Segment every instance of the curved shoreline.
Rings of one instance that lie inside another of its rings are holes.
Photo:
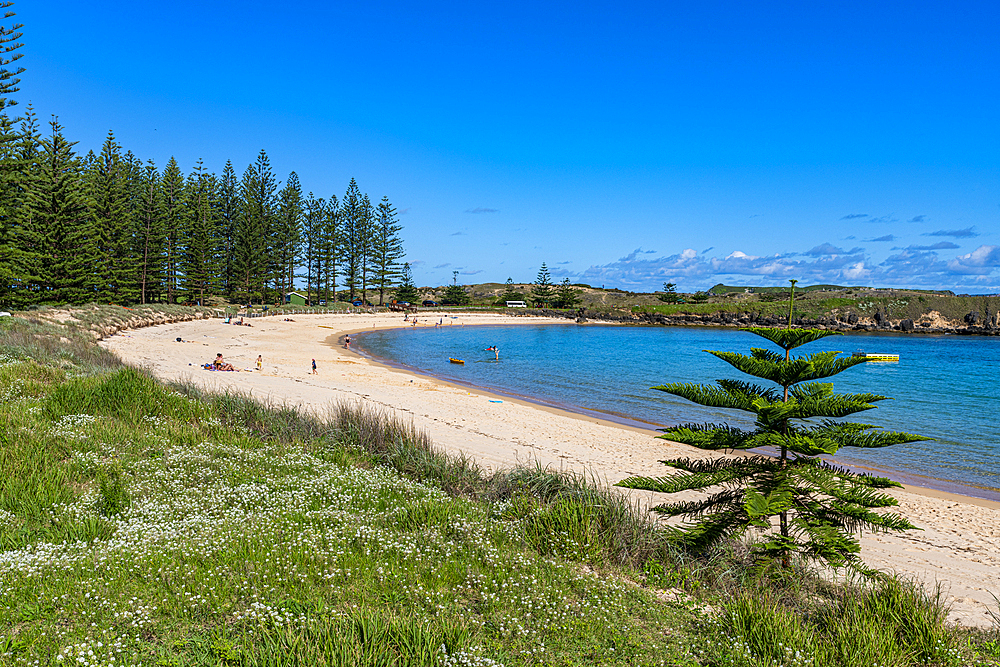
[[[655,423],[594,409],[589,409],[569,404],[546,400],[540,397],[520,394],[506,390],[500,387],[484,386],[454,378],[441,376],[431,372],[422,370],[398,361],[378,356],[362,348],[349,350],[375,363],[393,369],[432,379],[459,387],[485,392],[492,396],[497,396],[520,401],[543,408],[556,410],[585,417],[601,419],[608,422],[655,433],[659,425]],[[376,330],[360,330],[350,334],[357,335],[361,341],[365,336],[376,331],[382,331],[406,327],[383,327]],[[483,323],[469,326],[498,326],[493,324]],[[547,323],[556,326],[563,323]],[[337,343],[342,343],[342,337]]]
[[[99,343],[135,364],[145,366],[163,380],[189,380],[210,391],[241,391],[266,401],[297,406],[324,417],[337,402],[363,402],[372,409],[409,421],[445,452],[470,456],[487,472],[527,463],[574,471],[609,485],[632,475],[662,476],[662,459],[684,456],[703,457],[712,454],[652,437],[657,433],[510,397],[497,404],[486,399],[497,397],[484,390],[461,386],[376,362],[337,345],[343,334],[402,326],[402,316],[357,315],[300,315],[297,322],[284,322],[274,318],[255,320],[253,327],[230,327],[217,320],[192,321],[123,332]],[[952,622],[989,627],[990,591],[1000,591],[1000,503],[915,487],[892,490],[900,505],[898,511],[925,530],[898,534],[864,534],[861,553],[868,565],[918,580],[932,591],[936,582],[945,583],[945,601],[952,606]],[[195,364],[220,352],[239,368],[251,368],[258,354],[264,357],[263,372],[217,373],[201,372]],[[541,323],[538,318],[462,317],[466,324]],[[636,503],[645,506],[661,503],[666,497],[646,492],[629,492]],[[310,358],[317,359],[318,376],[310,372]]]
[[[528,404],[582,416],[601,419],[611,423],[647,431],[656,438],[660,424],[648,422],[626,415],[621,415],[559,402],[542,397],[520,394],[500,387],[477,384],[442,375],[395,360],[376,355],[362,346],[349,351],[387,368],[398,370],[470,390],[484,392],[490,395],[519,400]],[[1000,489],[963,483],[953,480],[935,477],[908,470],[889,467],[882,467],[865,462],[853,460],[847,452],[842,452],[840,456],[830,459],[831,463],[853,470],[887,477],[904,485],[906,489],[944,494],[948,497],[979,500],[991,503],[1000,503]],[[372,332],[394,329],[406,329],[406,325],[393,326],[382,326],[375,329],[361,329],[345,333],[358,337],[359,342]],[[601,322],[599,326],[622,326],[612,322]],[[468,326],[501,326],[485,322]],[[907,335],[899,332],[885,331],[881,334]],[[546,324],[573,324],[570,320]],[[534,324],[528,321],[517,323],[527,325]],[[338,344],[343,344],[343,335],[338,340]],[[768,454],[754,451],[759,454]]]

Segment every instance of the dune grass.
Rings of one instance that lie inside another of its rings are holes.
[[[626,497],[587,478],[527,466],[486,476],[470,459],[446,456],[412,426],[356,404],[337,405],[321,419],[287,406],[268,406],[241,395],[202,395],[194,386],[164,386],[145,374],[72,349],[62,352],[0,336],[0,492],[0,665],[68,664],[85,665],[934,665],[989,664],[995,634],[958,632],[945,626],[942,601],[897,580],[836,586],[800,568],[793,573],[752,568],[742,544],[709,555],[686,553]]]

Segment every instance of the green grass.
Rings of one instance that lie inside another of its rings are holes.
[[[918,585],[888,579],[862,589],[843,589],[834,599],[806,605],[789,604],[768,590],[750,590],[742,592],[726,605],[720,622],[734,642],[737,655],[748,664],[758,661],[764,664],[793,665],[956,665],[964,664],[967,657],[960,648],[960,643],[944,625],[945,610],[940,601],[940,594],[930,599]]]
[[[23,478],[25,485],[4,488],[4,512],[0,537],[7,546],[0,562],[0,635],[10,648],[0,659],[12,664],[54,664],[59,657],[83,664],[207,664],[473,664],[475,656],[508,665],[553,661],[557,664],[659,664],[665,657],[693,664],[687,642],[662,639],[662,626],[688,627],[697,617],[686,605],[664,605],[612,569],[597,577],[582,571],[573,556],[580,547],[568,539],[539,555],[521,526],[525,518],[504,516],[501,505],[459,497],[468,472],[455,475],[456,464],[427,464],[431,456],[400,457],[400,448],[428,452],[414,433],[356,408],[342,407],[329,423],[293,417],[291,411],[252,409],[245,399],[222,397],[202,403],[160,386],[136,371],[124,369],[101,376],[54,380],[42,396],[21,398],[0,409],[5,424],[16,420],[21,446],[3,459],[2,479]],[[392,466],[411,467],[426,477],[426,484],[402,476]],[[452,495],[431,481],[437,473],[456,480]],[[358,445],[361,439],[378,441],[369,449]],[[15,371],[29,362],[12,362]],[[29,458],[34,477],[26,476]]]
[[[203,395],[191,386],[164,387],[140,371],[120,367],[64,342],[64,352],[0,331],[0,485],[0,665],[806,665],[956,665],[987,659],[998,637],[985,633],[962,635],[945,627],[941,601],[894,580],[877,585],[835,586],[800,567],[793,572],[753,569],[744,544],[710,554],[686,553],[671,543],[669,535],[623,496],[588,479],[529,466],[486,476],[470,459],[446,456],[410,425],[357,405],[342,404],[321,418],[236,395]]]

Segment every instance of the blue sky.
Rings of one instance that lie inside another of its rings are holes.
[[[56,113],[81,152],[99,145],[110,128],[125,147],[162,166],[172,154],[186,171],[200,158],[216,172],[231,158],[239,173],[264,147],[281,179],[292,169],[316,196],[342,195],[351,176],[376,200],[387,194],[400,211],[407,254],[418,284],[443,284],[458,270],[460,282],[531,281],[544,260],[557,278],[627,289],[656,289],[668,279],[685,291],[727,284],[833,283],[951,289],[975,293],[1000,292],[1000,40],[995,36],[1000,14],[996,2],[908,3],[399,3],[381,2],[85,3],[48,0],[14,4],[25,33],[21,103],[31,101],[44,120]]]

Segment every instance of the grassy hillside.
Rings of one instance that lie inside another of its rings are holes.
[[[960,324],[968,313],[977,312],[982,316],[995,315],[1000,309],[1000,297],[955,295],[945,291],[878,289],[829,285],[816,285],[796,290],[796,316],[815,319],[855,313],[860,317],[872,317],[878,311],[893,319],[915,319],[936,312],[947,320]],[[748,288],[717,285],[712,291],[719,294],[706,294],[703,302],[695,302],[690,294],[680,294],[685,303],[667,304],[660,300],[657,293],[643,293],[578,285],[579,306],[594,313],[615,314],[629,313],[693,314],[732,313],[787,314],[787,288],[753,288],[753,293],[745,292]],[[498,282],[465,286],[474,307],[494,307],[506,287]],[[425,298],[439,299],[445,288],[421,288]],[[513,287],[530,300],[532,284],[520,284]]]
[[[709,554],[690,553],[619,495],[576,478],[530,467],[486,475],[469,460],[445,456],[420,432],[357,405],[342,405],[321,419],[235,395],[203,395],[190,386],[164,386],[64,328],[0,319],[0,664],[5,665],[885,665],[961,665],[1000,656],[1000,627],[996,633],[964,633],[945,627],[940,602],[897,580],[857,587],[834,586],[800,565],[792,572],[751,567],[742,544]]]

